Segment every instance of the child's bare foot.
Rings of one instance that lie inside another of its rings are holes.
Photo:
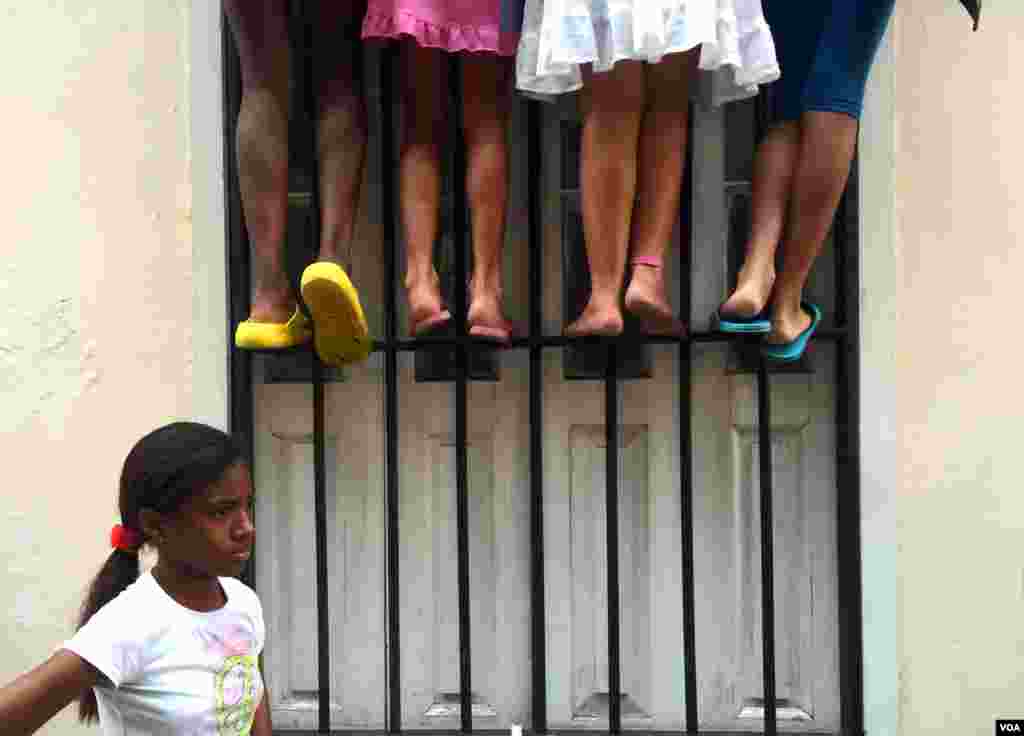
[[[799,302],[796,308],[780,305],[776,305],[772,315],[772,332],[764,339],[771,344],[785,344],[796,340],[802,332],[806,330],[812,324],[812,316],[799,307]]]
[[[744,266],[739,275],[737,286],[734,292],[721,306],[720,313],[724,316],[732,316],[747,319],[752,318],[762,312],[770,299],[776,275],[772,269],[756,272]]]
[[[666,296],[661,269],[653,267],[640,265],[635,267],[625,297],[625,308],[641,320],[643,331],[648,334],[681,336],[685,334],[686,329],[684,324],[676,318]]]
[[[490,289],[476,288],[470,287],[470,302],[467,314],[467,323],[470,335],[492,339],[502,342],[507,342],[513,333],[513,325],[503,315],[500,292]]]
[[[415,336],[449,322],[451,318],[450,312],[443,308],[440,293],[438,274],[433,273],[430,278],[419,280],[406,279],[406,286],[409,310],[410,333]]]
[[[583,312],[578,319],[566,327],[565,334],[570,337],[591,336],[601,336],[612,337],[620,335],[623,329],[623,318],[618,306],[612,303],[607,306],[600,306],[591,301],[587,305]]]

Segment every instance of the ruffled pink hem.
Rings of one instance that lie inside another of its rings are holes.
[[[515,56],[518,47],[519,33],[502,32],[499,28],[468,26],[453,23],[438,25],[401,11],[390,14],[378,14],[371,11],[365,17],[362,29],[362,39],[396,39],[411,36],[420,46],[441,49],[448,52],[478,52],[493,53],[503,56]]]

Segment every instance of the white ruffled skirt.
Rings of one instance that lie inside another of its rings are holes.
[[[609,71],[617,61],[632,59],[656,64],[667,54],[682,52],[701,46],[699,69],[709,72],[693,86],[699,96],[715,105],[756,95],[759,86],[777,80],[780,73],[773,39],[759,0],[526,0],[523,29],[517,53],[516,87],[528,95],[545,99],[579,89],[582,85],[581,65],[592,64],[596,73]]]

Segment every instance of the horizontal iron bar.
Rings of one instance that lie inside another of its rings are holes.
[[[735,341],[737,337],[711,332],[693,332],[684,339],[670,336],[648,335],[620,338],[588,337],[569,337],[561,335],[547,335],[537,338],[519,338],[511,340],[506,349],[527,348],[537,345],[541,347],[563,347],[575,345],[605,345],[612,341],[618,344],[657,344],[676,345],[686,341],[701,343],[726,343]],[[402,351],[413,351],[424,346],[453,347],[461,343],[458,337],[423,337],[398,340],[395,349]],[[825,328],[817,330],[813,340],[837,341],[847,334],[844,328]],[[499,350],[502,346],[469,336],[463,339],[470,345],[481,346],[495,345]],[[374,350],[382,350],[388,347],[385,343],[375,342]]]
[[[412,352],[419,349],[435,347],[456,347],[463,343],[469,347],[493,347],[497,349],[524,349],[532,347],[546,348],[591,345],[604,345],[614,341],[621,345],[651,344],[677,345],[684,342],[699,343],[729,343],[737,338],[712,332],[695,332],[684,338],[657,335],[619,338],[585,337],[570,337],[559,335],[553,335],[536,338],[518,338],[513,340],[506,346],[500,345],[471,336],[459,337],[422,337],[406,339],[399,339],[392,343],[386,340],[374,341],[373,352],[384,352],[390,349],[400,352]],[[819,329],[811,341],[838,342],[848,334],[844,328]]]

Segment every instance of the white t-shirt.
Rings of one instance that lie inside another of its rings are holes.
[[[264,692],[257,659],[264,645],[265,631],[259,598],[248,586],[233,578],[219,578],[228,602],[220,609],[208,612],[196,612],[180,605],[161,588],[149,571],[102,608],[64,646],[100,670],[112,682],[95,687],[103,736],[243,736],[250,733],[255,712]]]

